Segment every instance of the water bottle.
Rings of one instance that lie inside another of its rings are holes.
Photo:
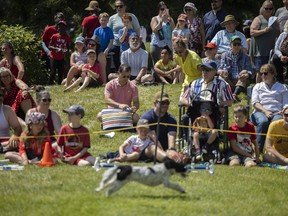
[[[16,165],[2,165],[4,166],[0,166],[0,170],[7,171],[12,171],[10,170],[19,171],[24,170],[24,166]]]

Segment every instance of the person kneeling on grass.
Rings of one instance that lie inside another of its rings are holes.
[[[153,158],[155,151],[155,145],[152,139],[149,134],[149,129],[148,120],[144,119],[140,119],[137,124],[136,131],[137,129],[137,135],[133,135],[128,138],[119,148],[119,157],[115,158],[115,161],[124,162],[134,162],[139,160],[144,161],[148,159]],[[156,159],[161,162],[167,157],[166,153],[165,153],[161,147],[162,146],[158,146]]]
[[[288,135],[287,137],[288,131],[288,105],[286,105],[283,110],[282,113],[283,119],[275,121],[272,122],[269,127],[266,138],[265,145],[265,153],[263,156],[263,161],[282,165],[288,165]]]
[[[230,142],[231,147],[231,151],[227,154],[230,161],[228,165],[233,166],[243,164],[247,167],[252,167],[258,165],[255,163],[260,163],[259,156],[259,151],[258,144],[256,138],[254,124],[247,122],[247,118],[248,112],[246,108],[242,106],[238,106],[234,108],[234,118],[235,122],[230,126],[229,131],[234,131],[227,134]]]
[[[25,121],[27,125],[27,131],[23,132],[20,137],[19,149],[19,153],[17,152],[7,152],[4,157],[12,162],[24,165],[33,164],[38,164],[42,157],[44,152],[45,144],[47,141],[51,146],[51,142],[49,137],[49,133],[45,126],[45,114],[37,112],[33,112],[28,114]],[[52,148],[52,154],[54,154],[54,150]]]
[[[89,130],[81,124],[81,120],[84,116],[84,108],[80,105],[73,105],[67,109],[64,109],[63,112],[68,114],[69,123],[61,127],[58,140],[57,141],[58,147],[61,154],[61,160],[66,163],[73,165],[83,166],[92,165],[95,163],[95,158],[87,151],[90,146],[90,139]]]
[[[68,91],[78,86],[82,83],[82,85],[74,92],[78,92],[83,90],[84,88],[89,87],[95,87],[100,86],[102,82],[100,74],[101,72],[100,64],[98,63],[96,53],[94,50],[90,49],[87,52],[88,59],[87,60],[87,64],[85,64],[82,66],[81,73],[80,77],[74,82],[64,90],[64,92]]]

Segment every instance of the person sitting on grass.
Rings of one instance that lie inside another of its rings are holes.
[[[193,144],[195,148],[195,153],[196,159],[198,162],[201,158],[202,153],[207,155],[209,146],[215,141],[218,135],[218,134],[217,130],[213,130],[214,128],[214,124],[212,120],[209,115],[211,113],[204,111],[201,116],[196,118],[193,124],[194,129],[193,134]]]
[[[83,90],[84,88],[89,87],[96,87],[101,85],[102,81],[101,77],[100,66],[98,62],[97,61],[96,53],[93,49],[89,49],[88,51],[87,49],[87,57],[88,55],[87,63],[82,66],[81,72],[81,76],[73,83],[64,90],[64,92],[68,91],[78,86],[82,83],[82,85],[74,92],[78,92]]]
[[[8,152],[4,154],[5,159],[9,159],[10,162],[21,164],[21,165],[36,164],[40,163],[44,152],[45,144],[47,141],[51,146],[51,142],[49,137],[49,133],[45,126],[45,114],[37,112],[33,112],[28,114],[25,121],[27,125],[27,131],[25,131],[21,134],[20,139],[19,148],[19,152]],[[54,150],[52,148],[52,154],[54,154]]]
[[[171,83],[175,84],[178,80],[177,78],[179,75],[179,70],[176,69],[176,63],[171,59],[172,57],[172,53],[169,47],[167,46],[162,49],[161,52],[160,60],[156,62],[155,66],[154,67],[155,75],[154,73],[155,81],[158,82],[162,82],[166,84],[171,84]]]
[[[253,124],[247,121],[248,112],[246,108],[240,105],[235,107],[233,111],[234,113],[234,118],[235,122],[230,126],[229,131],[233,131],[227,134],[230,142],[231,150],[228,154],[229,161],[229,165],[232,166],[243,164],[247,167],[255,166],[260,162],[259,157],[259,151],[258,144],[256,138],[255,132],[255,128]]]
[[[139,108],[139,101],[138,88],[133,82],[129,80],[131,75],[131,67],[125,64],[121,64],[118,70],[118,78],[112,80],[107,83],[104,91],[105,101],[108,106],[108,108],[118,108],[124,110],[131,110],[133,114],[132,117],[133,122],[136,126],[137,121],[139,120],[139,116],[136,112]],[[102,110],[99,114],[98,112],[97,118],[101,123],[102,121]]]
[[[90,148],[90,139],[89,130],[81,124],[81,119],[85,116],[84,109],[81,105],[73,105],[67,109],[64,109],[63,112],[68,114],[69,123],[61,127],[59,135],[57,142],[58,146],[58,151],[61,152],[60,156],[62,161],[71,165],[84,166],[93,165],[95,162],[95,158],[88,152],[88,148]]]
[[[115,161],[124,162],[134,162],[139,160],[141,161],[145,161],[154,157],[155,151],[155,144],[149,135],[149,127],[148,120],[144,119],[140,119],[137,124],[136,131],[137,129],[137,135],[133,135],[128,138],[119,148],[119,157],[115,158]],[[161,147],[162,146],[158,146],[156,159],[161,162],[167,157],[166,153],[165,153]]]
[[[288,131],[288,105],[286,105],[283,110],[282,113],[283,119],[275,121],[272,122],[269,127],[268,130],[265,143],[265,153],[263,156],[263,161],[276,164],[283,165],[288,165],[288,135],[287,137]]]
[[[66,77],[62,82],[63,83],[65,88],[71,85],[71,81],[76,81],[72,78],[78,74],[81,73],[81,72],[83,65],[87,63],[87,55],[85,43],[85,39],[81,36],[78,36],[75,41],[75,51],[71,54],[70,59],[70,68],[67,75],[67,79]]]

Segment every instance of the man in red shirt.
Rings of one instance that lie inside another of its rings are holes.
[[[51,48],[50,57],[50,62],[51,72],[49,80],[49,85],[53,84],[55,77],[55,76],[58,71],[58,84],[60,85],[62,81],[64,72],[65,60],[65,54],[68,50],[71,44],[71,40],[70,36],[66,33],[66,29],[67,25],[65,21],[61,20],[63,21],[58,22],[56,26],[59,33],[53,34],[50,40],[49,45],[50,50]]]
[[[85,38],[91,38],[93,35],[95,29],[100,26],[99,20],[97,15],[101,10],[97,1],[90,1],[89,6],[84,10],[88,11],[89,15],[83,19],[81,26],[82,26],[82,36]]]
[[[54,19],[55,25],[46,26],[42,35],[42,50],[41,55],[42,59],[47,63],[45,65],[48,70],[50,67],[50,52],[51,52],[49,48],[48,48],[50,40],[53,34],[55,34],[58,32],[56,26],[57,23],[62,20],[65,20],[64,14],[62,12],[58,12],[54,15]]]

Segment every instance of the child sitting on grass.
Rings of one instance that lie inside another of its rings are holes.
[[[88,148],[90,148],[90,139],[89,130],[81,124],[81,120],[84,116],[84,110],[82,106],[78,105],[73,105],[69,108],[62,111],[68,114],[69,123],[61,127],[58,140],[57,141],[58,146],[61,153],[61,160],[66,163],[73,165],[83,166],[92,165],[95,163],[95,158],[88,152]]]
[[[44,151],[46,141],[51,145],[49,134],[45,126],[45,114],[37,112],[33,112],[28,114],[26,118],[27,130],[21,134],[20,139],[19,148],[19,152],[7,152],[4,157],[12,162],[17,163],[23,165],[34,164],[38,164],[42,158]],[[52,148],[52,154],[54,153]]]
[[[193,144],[195,148],[195,153],[196,159],[197,161],[201,160],[202,153],[207,154],[209,150],[210,145],[215,141],[218,135],[217,130],[214,130],[214,124],[209,115],[209,113],[205,112],[203,112],[201,116],[195,119],[193,123],[194,130],[193,133]]]
[[[162,49],[160,58],[162,58],[158,61],[157,61],[154,67],[155,74],[155,78],[156,82],[162,82],[166,84],[170,84],[173,83],[173,84],[177,83],[178,79],[177,78],[179,73],[177,69],[175,69],[176,67],[176,63],[171,59],[172,57],[172,53],[169,47],[164,47],[166,48]]]
[[[243,164],[247,167],[255,166],[260,162],[259,157],[259,152],[258,145],[256,140],[255,129],[253,124],[247,121],[247,116],[248,112],[246,108],[242,106],[236,106],[234,109],[234,118],[235,122],[230,126],[229,131],[235,131],[227,134],[230,142],[231,150],[228,154],[228,157],[230,161],[228,165],[233,166]]]
[[[101,80],[100,73],[101,69],[100,68],[100,64],[98,63],[96,54],[95,50],[89,49],[87,52],[88,59],[87,60],[87,64],[84,64],[82,67],[81,72],[81,76],[73,83],[64,90],[64,92],[65,92],[74,88],[78,86],[82,83],[82,85],[74,92],[78,92],[83,90],[84,88],[89,87],[95,87],[99,86],[102,82]]]
[[[149,133],[149,129],[148,120],[144,119],[140,119],[137,124],[136,131],[137,129],[137,135],[133,135],[128,138],[119,148],[119,157],[115,158],[115,161],[122,162],[134,162],[139,160],[144,161],[148,159],[153,158],[153,156],[155,152],[155,145],[152,139],[150,138]],[[157,149],[157,160],[161,162],[162,161],[167,157],[166,153],[159,147]]]

